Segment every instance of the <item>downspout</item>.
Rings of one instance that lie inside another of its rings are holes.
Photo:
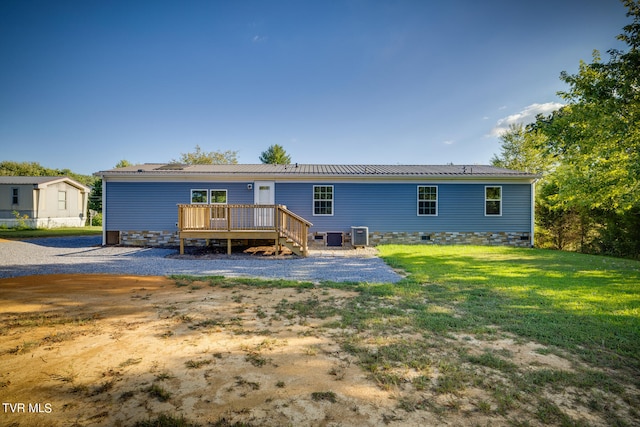
[[[88,200],[90,193],[91,192],[83,191],[81,192],[82,198],[82,218],[83,218],[85,225],[87,221],[88,220],[86,219],[90,217],[88,210]],[[93,224],[89,223],[88,225],[89,227]]]
[[[102,175],[102,244],[104,247],[107,243],[106,236],[107,221],[106,206],[107,201],[106,182],[104,175]]]
[[[534,248],[535,236],[535,201],[536,183],[538,180],[537,178],[532,181],[531,186],[531,227],[530,236],[531,240],[530,244],[531,248]]]
[[[40,199],[40,189],[38,185],[36,185],[38,184],[34,185],[34,190],[32,204],[33,202],[33,209],[32,213],[33,217],[33,225],[36,229],[39,225]]]

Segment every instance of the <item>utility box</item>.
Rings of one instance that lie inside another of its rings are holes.
[[[106,231],[106,245],[119,245],[120,243],[120,232],[118,231]]]
[[[341,247],[343,244],[343,232],[326,232],[326,246]]]
[[[369,245],[368,237],[368,227],[364,226],[351,226],[351,243],[353,247],[364,247]]]

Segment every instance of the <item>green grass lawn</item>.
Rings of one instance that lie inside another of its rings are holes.
[[[100,235],[102,232],[102,226],[88,226],[86,227],[66,227],[47,229],[22,229],[8,228],[4,229],[0,228],[0,238],[9,239],[38,238],[41,237],[56,237],[73,236],[96,235]]]
[[[481,330],[496,326],[521,337],[574,352],[578,351],[582,358],[600,366],[615,367],[627,365],[640,372],[640,262],[613,258],[557,251],[495,247],[445,246],[400,246],[390,245],[380,247],[381,256],[393,267],[402,269],[410,274],[393,293],[427,296],[431,305],[437,304],[452,310],[433,314],[425,312],[420,320],[427,327],[450,331],[475,329]],[[462,315],[453,317],[453,310]]]
[[[356,329],[358,333],[344,335],[342,348],[358,358],[360,364],[380,386],[398,393],[399,407],[408,411],[425,410],[445,417],[470,404],[477,409],[467,412],[505,419],[509,425],[592,425],[591,416],[609,425],[636,425],[640,419],[640,313],[640,262],[627,260],[556,251],[499,247],[386,245],[379,247],[381,257],[390,265],[407,273],[407,277],[396,284],[353,284],[360,293],[343,312],[339,327]],[[513,342],[517,345],[534,345],[537,353],[556,356],[570,364],[571,369],[524,363],[507,347],[492,347],[492,342]],[[470,398],[467,390],[481,390],[482,398]]]

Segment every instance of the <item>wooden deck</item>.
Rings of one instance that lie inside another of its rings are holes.
[[[178,222],[180,245],[180,254],[184,254],[184,239],[227,239],[228,253],[231,253],[231,240],[236,239],[267,239],[274,240],[276,247],[276,251],[283,245],[299,255],[306,256],[308,252],[308,231],[312,223],[288,210],[283,205],[199,204],[178,205]]]

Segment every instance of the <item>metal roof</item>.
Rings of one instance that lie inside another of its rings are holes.
[[[283,165],[261,164],[188,165],[174,164],[158,164],[149,163],[97,172],[96,175],[103,176],[124,176],[136,174],[149,175],[193,175],[203,174],[236,175],[251,175],[290,176],[323,176],[327,177],[346,176],[356,177],[361,176],[373,177],[374,176],[386,177],[457,176],[518,177],[525,178],[536,178],[537,175],[527,172],[517,171],[486,165],[349,165],[327,164],[293,164]]]

